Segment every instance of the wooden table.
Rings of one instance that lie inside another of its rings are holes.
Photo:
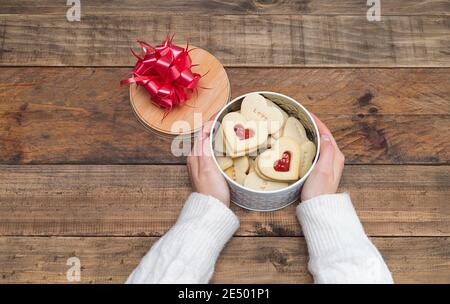
[[[382,19],[379,23],[366,21],[366,0],[303,0],[273,1],[251,0],[117,1],[81,0],[81,22],[67,22],[65,1],[2,0],[0,4],[0,190],[0,283],[37,282],[66,282],[67,258],[80,257],[82,267],[81,282],[123,282],[147,250],[175,221],[184,200],[191,190],[183,158],[170,155],[170,142],[150,134],[137,122],[130,108],[127,88],[118,85],[135,61],[128,51],[138,38],[158,43],[169,32],[175,32],[180,43],[187,40],[212,52],[226,65],[234,96],[260,89],[281,92],[300,100],[329,125],[346,157],[346,166],[340,190],[349,192],[366,231],[382,253],[397,283],[450,283],[450,2],[438,0],[382,0]],[[306,244],[292,206],[273,213],[254,213],[232,206],[241,221],[241,226],[220,257],[212,283],[307,283],[313,281],[308,273]]]

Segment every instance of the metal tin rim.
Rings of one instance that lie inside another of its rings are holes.
[[[241,208],[251,211],[260,212],[271,212],[280,210],[285,208],[298,201],[298,199],[296,199],[286,204],[279,207],[274,208],[270,209],[257,209],[251,208],[247,206],[241,204],[233,200],[230,201]],[[245,189],[247,189],[246,187]],[[285,187],[284,189],[286,189]],[[265,191],[264,193],[266,193]]]
[[[275,194],[285,192],[285,191],[302,185],[309,176],[316,164],[319,156],[320,146],[320,136],[317,125],[314,120],[310,113],[304,106],[294,99],[288,96],[283,94],[270,91],[257,91],[244,94],[235,98],[223,107],[221,111],[217,114],[212,125],[212,131],[219,120],[218,119],[221,115],[228,107],[234,103],[250,94],[270,94],[279,96],[287,99],[291,102],[299,106],[308,116],[312,123],[317,135],[317,150],[316,155],[312,164],[310,168],[304,176],[300,179],[287,187],[278,190],[268,191],[259,191],[248,188],[241,185],[230,179],[220,167],[215,157],[213,157],[215,163],[218,168],[227,181],[240,188],[255,194]],[[212,152],[212,155],[214,155],[213,141],[213,136],[210,136],[210,148]],[[286,207],[288,205],[275,209],[276,210]],[[251,210],[253,210],[246,207],[242,207]],[[254,211],[260,211],[259,209]],[[236,204],[240,206],[242,205]]]

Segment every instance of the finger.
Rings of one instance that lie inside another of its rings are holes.
[[[187,165],[186,165],[188,173],[188,176],[192,178],[192,168],[191,168],[192,166],[191,161],[192,163],[190,156],[188,156],[187,161]]]
[[[311,113],[310,113],[315,121],[316,123],[320,134],[331,134],[330,130],[328,128],[315,114]]]
[[[330,138],[335,147],[338,148],[337,144],[331,132],[327,126],[318,118],[315,114],[311,113],[317,125],[319,132],[320,135],[325,134],[327,134]]]
[[[202,139],[210,135],[213,124],[213,121],[210,120],[205,123],[201,132],[201,135]]]
[[[202,139],[202,152],[201,156],[204,158],[211,158],[212,154],[211,151],[210,142],[210,138],[208,135]]]
[[[202,153],[198,154],[198,156],[202,156],[205,153],[211,154],[209,150],[210,149],[205,150],[203,149],[203,145],[204,141],[209,142],[209,138],[210,136],[213,123],[213,121],[207,121],[200,132],[198,139],[199,141],[199,145],[201,145],[199,151]]]
[[[335,169],[335,173],[334,177],[336,182],[337,182],[337,185],[335,186],[339,186],[339,183],[343,173],[344,167],[345,166],[340,166]]]
[[[195,153],[191,151],[191,153],[187,158],[187,167],[189,176],[192,182],[197,178],[198,174],[197,175],[198,169],[198,161],[197,157],[192,154]]]
[[[198,162],[196,157],[192,155],[188,156],[187,164],[189,176],[191,177],[191,180],[196,178],[197,177],[198,167]]]
[[[342,175],[345,164],[345,159],[343,155],[340,151],[335,151],[335,160],[334,164],[335,170],[335,177],[339,177],[339,179]]]
[[[213,159],[210,144],[210,138],[208,137],[204,139],[203,138],[202,147],[202,157],[200,158],[200,162],[199,171],[201,172],[213,170],[218,171],[218,168]]]
[[[217,115],[218,113],[219,112],[215,112],[209,119],[208,121],[213,121]]]
[[[192,149],[191,150],[189,154],[190,157],[197,157],[198,155],[198,146],[201,141],[200,140],[201,137],[200,134],[197,134],[192,137],[193,143]]]
[[[194,191],[196,192],[196,182],[198,179],[198,177],[196,173],[193,173],[197,171],[194,171],[188,161],[188,166],[187,164],[189,178],[191,182],[191,185]]]
[[[199,169],[199,158],[201,147],[201,143],[200,136],[196,136],[194,142],[193,147],[189,156],[189,162],[191,165],[191,173],[196,175],[197,176]]]
[[[321,137],[320,155],[319,159],[317,163],[317,169],[323,172],[330,172],[334,173],[334,166],[335,148],[328,134],[323,134]]]
[[[200,133],[196,138],[194,145],[195,156],[198,158],[202,156],[202,137]]]

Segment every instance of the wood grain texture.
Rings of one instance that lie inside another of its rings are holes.
[[[196,44],[210,51],[229,67],[228,72],[234,97],[250,91],[265,89],[287,94],[299,100],[328,124],[346,156],[347,164],[339,191],[349,192],[366,231],[383,255],[397,283],[450,283],[450,165],[450,35],[450,2],[441,0],[382,0],[382,22],[368,22],[366,1],[356,0],[270,0],[168,0],[161,2],[138,0],[82,1],[81,22],[67,22],[65,1],[2,0],[0,6],[0,66],[54,66],[66,68],[0,68],[0,283],[66,283],[67,259],[75,255],[82,260],[82,283],[122,283],[152,244],[173,225],[185,199],[191,191],[185,166],[163,164],[185,164],[185,158],[170,155],[171,141],[154,136],[143,129],[132,114],[127,89],[117,86],[130,68],[67,68],[71,66],[131,67],[135,62],[129,51],[138,38],[159,43],[167,33],[177,33],[176,42]],[[306,267],[308,258],[306,244],[292,206],[270,214],[251,212],[232,206],[241,221],[241,227],[222,253],[212,283],[312,283]],[[367,69],[363,67],[394,67],[398,69]],[[133,166],[112,164],[159,164]],[[436,166],[410,166],[413,164],[440,165]],[[307,67],[325,67],[329,69],[312,69]]]
[[[345,155],[348,164],[450,164],[450,101],[450,74],[447,69],[265,69],[228,68],[228,72],[231,83],[233,97],[256,90],[264,89],[279,92],[296,98],[328,124]],[[171,140],[159,138],[145,130],[135,118],[130,107],[128,88],[119,86],[119,82],[125,75],[128,69],[103,68],[0,68],[0,164],[61,164],[65,163],[94,164],[181,164],[185,162],[185,157],[176,157],[170,153]],[[190,148],[186,145],[186,153]]]
[[[138,39],[144,39],[154,43],[159,43],[168,32],[178,33],[175,42],[183,44],[188,41],[213,53],[226,66],[237,66],[368,67],[450,67],[449,45],[450,39],[448,34],[450,25],[448,16],[384,16],[381,22],[368,22],[365,16],[341,16],[273,15],[266,16],[250,15],[186,15],[181,18],[174,18],[171,13],[140,16],[128,15],[84,15],[81,22],[68,22],[65,15],[0,15],[0,65],[26,66],[30,65],[45,66],[133,66],[136,60],[130,53],[129,48],[135,46]]]
[[[189,14],[204,14],[211,15],[234,14],[291,14],[295,13],[303,15],[366,15],[368,7],[366,1],[356,0],[341,0],[332,3],[328,0],[232,0],[168,0],[160,2],[144,0],[110,0],[106,2],[99,0],[90,0],[82,4],[82,15],[89,15],[148,15],[148,13],[163,13],[172,12],[178,15]],[[381,7],[381,16],[398,15],[446,15],[450,13],[450,4],[444,0],[383,0]],[[2,0],[0,14],[54,15],[65,15],[68,8],[63,2],[56,0],[42,0],[38,2],[31,0]]]
[[[185,166],[109,166],[50,165],[46,166],[0,166],[0,235],[17,236],[153,236],[161,236],[174,224],[185,199],[192,191]],[[339,191],[349,192],[358,213],[368,234],[372,236],[450,236],[450,207],[448,203],[450,178],[450,166],[346,166]],[[301,236],[300,225],[295,217],[295,204],[282,210],[268,213],[250,212],[233,205],[232,208],[240,218],[241,225],[237,236]]]
[[[123,283],[156,239],[147,237],[123,238],[108,237],[90,238],[73,238],[57,237],[47,238],[1,237],[0,242],[0,283],[67,283],[66,273],[69,268],[66,264],[67,259],[74,256],[80,258],[82,267],[81,283]],[[307,270],[307,252],[305,240],[301,238],[272,238],[238,237],[231,240],[220,256],[211,283],[312,283],[312,279]],[[380,251],[392,273],[396,283],[450,283],[450,238],[371,238]]]

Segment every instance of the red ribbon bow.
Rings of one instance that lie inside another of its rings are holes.
[[[153,102],[162,107],[169,110],[178,105],[182,105],[190,96],[193,90],[196,88],[201,76],[200,74],[191,72],[192,63],[187,45],[185,49],[177,46],[172,43],[173,37],[171,38],[167,37],[163,43],[155,47],[143,41],[137,41],[143,50],[142,56],[138,56],[132,49],[131,52],[138,60],[132,72],[133,77],[121,81],[121,84],[126,84],[135,83],[144,87],[150,93]]]

